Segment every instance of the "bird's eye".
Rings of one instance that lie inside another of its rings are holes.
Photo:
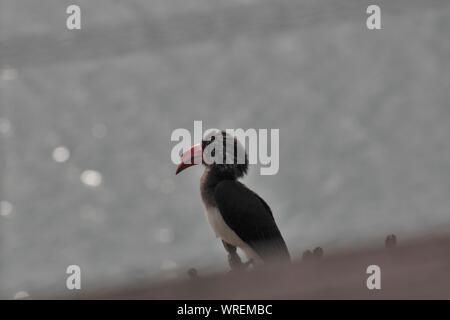
[[[204,148],[210,144],[215,140],[215,136],[211,136],[211,137],[206,139],[202,141],[202,147]]]

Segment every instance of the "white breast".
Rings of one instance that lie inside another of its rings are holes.
[[[223,219],[218,209],[214,207],[208,207],[206,210],[206,215],[207,219],[214,231],[217,237],[230,244],[239,248],[244,251],[248,259],[252,259],[256,262],[260,261],[260,257],[229,227]]]

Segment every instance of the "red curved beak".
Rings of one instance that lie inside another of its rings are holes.
[[[182,154],[180,164],[177,166],[176,173],[177,174],[189,167],[202,163],[202,148],[201,144],[196,144],[192,146],[187,150],[187,151]]]

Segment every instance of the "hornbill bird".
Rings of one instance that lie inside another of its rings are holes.
[[[181,160],[176,170],[176,174],[193,165],[202,163],[205,168],[200,181],[200,190],[205,209],[207,219],[214,231],[217,237],[221,239],[224,246],[228,253],[228,259],[231,269],[246,267],[250,264],[256,265],[276,259],[290,261],[290,256],[284,240],[276,224],[270,207],[261,197],[237,180],[248,172],[248,156],[244,148],[236,138],[223,131],[214,131],[204,137],[201,143],[193,145],[181,155]],[[244,252],[248,259],[247,263],[242,262],[235,249],[239,248]]]

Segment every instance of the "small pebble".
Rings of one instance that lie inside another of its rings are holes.
[[[312,256],[313,258],[313,253],[309,250],[307,250],[303,252],[302,256],[302,260],[306,261],[307,260],[311,260]]]
[[[313,256],[318,259],[321,259],[323,257],[324,253],[323,249],[320,247],[316,247],[313,252]]]
[[[385,247],[387,248],[391,248],[395,247],[397,243],[397,239],[395,235],[393,234],[389,235],[388,235],[385,240]]]

